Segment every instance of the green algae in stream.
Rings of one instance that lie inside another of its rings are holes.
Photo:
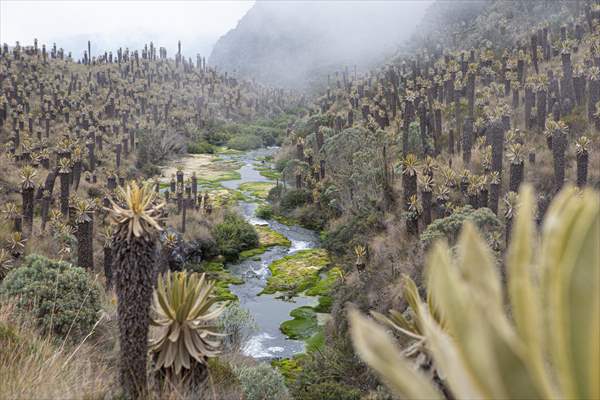
[[[342,275],[342,270],[338,267],[333,267],[326,273],[325,278],[323,278],[314,286],[306,291],[306,295],[311,296],[325,296],[330,294],[334,286],[338,281]]]
[[[261,225],[256,225],[255,228],[259,236],[259,241],[262,246],[270,247],[274,246],[278,246],[291,247],[291,241],[282,234],[274,230],[267,226]]]
[[[214,293],[218,301],[236,301],[238,300],[237,296],[232,293],[229,288],[230,285],[239,285],[244,283],[243,279],[235,276],[227,270],[222,262],[216,261],[204,261],[199,264],[186,264],[184,268],[189,271],[201,273],[206,273],[207,279],[215,281]]]
[[[286,292],[292,296],[312,287],[319,282],[319,272],[326,267],[331,262],[326,249],[308,249],[299,251],[275,261],[268,266],[272,274],[268,279],[266,286],[261,293],[270,294],[277,292]]]
[[[318,330],[318,322],[316,313],[312,307],[308,306],[304,306],[295,309],[290,312],[290,316],[294,318],[292,320],[284,321],[280,326],[280,330],[287,336],[292,339],[301,340],[306,340],[312,337]]]
[[[289,247],[291,246],[291,241],[282,234],[274,230],[267,226],[259,225],[255,225],[254,227],[259,237],[260,247],[243,251],[239,255],[240,260],[256,257],[262,254],[268,250],[268,248],[276,246]]]
[[[217,146],[216,145],[215,150],[217,154],[232,155],[238,155],[243,153],[242,151],[233,149],[223,146]]]
[[[274,184],[270,182],[247,182],[240,184],[239,189],[240,190],[245,192],[249,192],[251,195],[260,199],[267,199],[269,192],[274,186]]]
[[[272,218],[276,221],[284,225],[289,226],[293,226],[300,225],[300,222],[296,219],[279,214],[275,214]]]

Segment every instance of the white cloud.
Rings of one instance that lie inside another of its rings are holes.
[[[77,57],[83,52],[81,45],[91,38],[93,47],[106,46],[114,49],[119,46],[127,46],[136,48],[153,39],[155,45],[166,47],[171,55],[176,51],[177,39],[182,41],[184,54],[193,56],[197,51],[207,55],[217,38],[236,26],[238,22],[255,1],[120,1],[100,0],[54,1],[0,0],[0,42],[12,45],[18,40],[24,45],[33,44],[33,38],[38,38],[38,42],[50,44],[55,41],[59,47],[63,46]],[[104,51],[104,48],[96,48],[95,51]]]

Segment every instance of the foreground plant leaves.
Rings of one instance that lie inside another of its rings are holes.
[[[378,315],[380,321],[418,329],[417,339],[423,341],[443,382],[457,398],[598,398],[600,394],[600,303],[600,209],[597,193],[590,189],[578,194],[572,189],[566,189],[558,195],[548,211],[539,246],[533,218],[534,210],[533,191],[525,186],[520,194],[518,212],[513,228],[512,241],[507,253],[508,305],[504,301],[500,277],[490,250],[472,225],[465,224],[457,248],[455,261],[446,243],[437,243],[428,256],[427,267],[428,303],[424,303],[410,284],[406,288],[411,295],[410,305],[416,320],[408,324],[394,313],[391,319]],[[353,310],[349,315],[353,340],[359,355],[381,375],[398,395],[408,398],[436,398],[442,394],[431,382],[424,383],[425,375],[413,369],[410,362],[401,355],[383,329]]]

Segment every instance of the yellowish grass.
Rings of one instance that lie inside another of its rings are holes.
[[[102,399],[116,389],[113,367],[101,362],[96,356],[97,348],[85,339],[77,345],[69,345],[50,336],[40,336],[33,327],[31,322],[21,316],[15,315],[13,307],[9,304],[4,304],[0,309],[0,399],[53,399],[58,398],[81,399]]]

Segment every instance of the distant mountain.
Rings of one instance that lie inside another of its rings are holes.
[[[394,53],[402,42],[409,37],[421,19],[430,1],[375,1],[363,2],[341,1],[303,1],[293,2],[257,1],[235,28],[219,39],[215,45],[209,59],[210,64],[238,75],[255,78],[261,82],[292,88],[304,87],[327,74],[347,65],[351,70],[355,64],[360,69],[365,69]]]

